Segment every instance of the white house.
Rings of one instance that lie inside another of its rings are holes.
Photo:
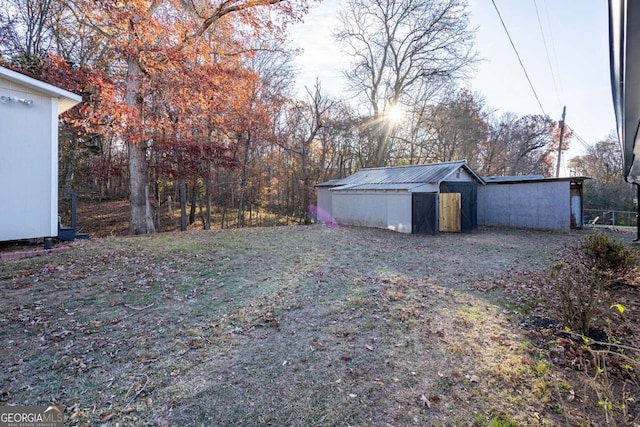
[[[82,101],[80,96],[5,68],[0,67],[0,184],[0,241],[49,237],[57,236],[58,232],[58,116]]]

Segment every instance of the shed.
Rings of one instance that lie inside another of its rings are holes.
[[[544,178],[541,174],[531,176],[518,176],[482,177],[487,184],[479,189],[478,200],[478,223],[483,226],[505,226],[509,227],[564,231],[582,227],[583,221],[583,181],[590,178],[582,177]]]
[[[0,241],[57,236],[58,232],[58,116],[82,101],[80,96],[5,68],[0,67],[0,180],[3,184],[0,188]]]
[[[477,201],[478,187],[485,185],[483,180],[464,160],[446,163],[363,169],[344,179],[328,181],[317,185],[318,199],[318,208],[328,215],[339,224],[384,228],[404,233],[423,234],[434,234],[438,231],[467,232],[477,228]]]

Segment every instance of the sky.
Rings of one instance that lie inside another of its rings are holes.
[[[606,138],[615,128],[615,121],[610,84],[608,42],[608,8],[606,0],[494,0],[518,52],[540,102],[540,106],[527,80],[491,0],[469,0],[470,20],[471,27],[476,28],[475,48],[481,60],[463,85],[482,96],[487,107],[499,113],[512,112],[520,115],[545,113],[555,120],[559,120],[566,105],[566,123],[580,138],[573,138],[568,152],[564,154],[564,161],[578,155],[584,154],[584,144],[593,144]],[[295,65],[298,72],[297,84],[299,93],[304,94],[304,87],[312,87],[317,79],[321,80],[322,90],[335,97],[343,97],[345,90],[343,71],[349,66],[349,58],[344,55],[332,35],[338,23],[337,16],[342,0],[324,0],[320,3],[311,2],[311,8],[303,23],[296,24],[291,28],[292,46],[303,51],[296,58]]]

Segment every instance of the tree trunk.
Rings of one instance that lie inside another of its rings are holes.
[[[130,193],[130,219],[129,230],[130,234],[140,234],[155,233],[155,229],[151,212],[151,208],[149,200],[149,187],[147,174],[146,147],[141,144],[134,144],[128,143],[129,153]]]
[[[182,178],[179,182],[180,204],[181,231],[187,231],[187,217],[186,213],[187,197],[186,190],[187,192],[186,183]]]
[[[221,221],[221,229],[224,229],[225,227],[225,221],[227,210],[227,208],[226,203],[223,209]]]
[[[64,191],[66,194],[63,197],[68,198],[70,194],[73,190],[73,182],[77,163],[78,143],[76,136],[66,136],[69,140],[69,149],[67,154],[66,165],[64,180]]]
[[[205,179],[205,209],[204,230],[211,230],[211,209],[212,205],[211,200],[211,164],[209,164],[207,168]]]
[[[244,207],[245,197],[247,178],[247,170],[249,159],[249,154],[251,139],[251,135],[249,134],[246,139],[245,144],[245,149],[243,162],[241,174],[240,193],[239,198],[238,219],[237,228],[242,228],[244,224]]]
[[[193,177],[193,182],[191,194],[190,206],[189,221],[189,225],[194,224],[196,219],[196,207],[199,197],[198,198],[199,189],[197,177]]]
[[[149,200],[149,189],[147,169],[146,151],[147,147],[143,142],[137,143],[128,142],[128,151],[130,183],[130,215],[129,234],[140,234],[155,233],[155,229],[151,212],[151,208]],[[140,96],[139,85],[142,72],[136,58],[129,58],[127,62],[126,101],[128,106],[135,110],[141,111],[141,107],[139,101]]]
[[[155,190],[156,212],[156,229],[157,231],[161,231],[161,201],[160,186],[159,181],[156,177],[155,182]]]
[[[306,226],[310,224],[309,215],[307,215],[307,212],[309,204],[309,195],[308,190],[309,180],[308,161],[310,146],[312,139],[310,138],[303,144],[302,155],[302,195],[301,218]]]

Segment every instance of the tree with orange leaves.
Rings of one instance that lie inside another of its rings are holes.
[[[183,64],[183,68],[160,74],[162,78],[153,81],[145,109],[146,120],[154,122],[150,127],[155,129],[152,146],[155,181],[156,214],[159,214],[161,180],[167,184],[177,182],[180,193],[182,219],[181,226],[183,230],[195,221],[195,206],[200,184],[205,183],[207,211],[205,215],[205,228],[210,227],[210,176],[212,167],[235,168],[239,164],[233,156],[234,142],[227,136],[236,116],[234,106],[242,104],[242,97],[249,93],[239,82],[255,80],[255,76],[237,64],[227,62],[213,64],[199,64],[195,66]],[[187,182],[191,188],[191,210],[188,222],[186,218]],[[161,224],[158,216],[156,223]]]
[[[157,82],[169,75],[180,75],[184,64],[191,64],[193,69],[202,64],[214,64],[221,59],[242,54],[243,43],[250,38],[260,37],[265,34],[278,34],[290,20],[295,19],[306,11],[306,0],[250,0],[186,1],[131,0],[127,1],[89,0],[78,0],[73,3],[74,12],[82,24],[88,26],[109,39],[116,55],[113,66],[122,70],[123,90],[121,107],[126,121],[125,131],[122,136],[128,147],[130,190],[130,219],[129,232],[133,234],[154,233],[155,229],[150,208],[147,151],[162,128],[161,124],[147,122],[150,99],[154,96],[152,89]],[[174,105],[192,103],[199,88],[191,87],[190,96],[180,100],[172,99]]]

